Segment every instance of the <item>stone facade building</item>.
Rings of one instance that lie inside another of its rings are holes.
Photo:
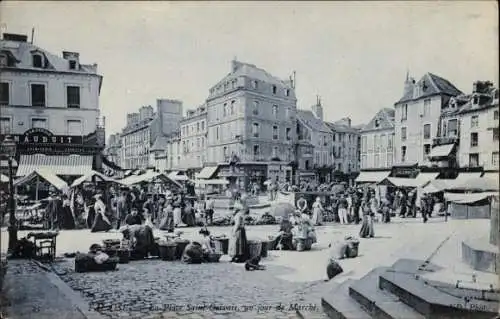
[[[346,175],[351,176],[360,171],[360,129],[352,126],[351,118],[345,118],[333,123],[326,123],[332,132],[333,144],[333,167],[335,171]]]
[[[210,94],[206,101],[207,113],[207,161],[213,164],[224,163],[229,164],[231,159],[237,157],[239,170],[238,182],[242,187],[252,180],[262,181],[268,177],[277,178],[283,180],[291,178],[291,168],[287,166],[294,158],[296,104],[295,91],[291,80],[283,81],[271,75],[266,71],[251,64],[236,61],[232,61],[230,73],[210,89]]]
[[[79,53],[63,51],[61,57],[53,54],[27,41],[27,36],[4,33],[0,43],[0,70],[1,74],[0,91],[1,112],[0,117],[0,142],[9,134],[17,143],[18,177],[27,175],[37,168],[48,167],[57,175],[68,176],[82,175],[92,169],[102,169],[102,152],[105,144],[104,121],[100,116],[99,97],[103,77],[97,73],[97,64],[81,64]]]
[[[404,89],[403,96],[399,101],[395,103],[394,142],[394,165],[405,166],[422,164],[427,161],[427,158],[431,150],[433,141],[437,135],[439,122],[441,111],[452,97],[462,94],[463,93],[447,80],[443,78],[427,72],[418,82],[407,76]]]
[[[360,132],[361,138],[361,170],[380,169],[390,170],[393,164],[394,148],[394,109],[384,108],[377,113],[362,129]]]
[[[180,134],[181,138],[183,159],[182,164],[185,169],[193,170],[193,172],[197,172],[202,169],[206,160],[206,155],[207,145],[206,141],[207,137],[207,111],[206,106],[203,105],[194,110],[188,110],[185,118],[180,123]]]

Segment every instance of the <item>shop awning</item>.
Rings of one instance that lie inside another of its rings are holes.
[[[203,179],[199,180],[195,180],[195,184],[198,185],[225,185],[229,184],[229,181],[222,179]]]
[[[498,193],[494,192],[482,192],[478,193],[445,193],[444,196],[446,200],[452,202],[460,204],[471,204],[485,199],[492,196],[498,196]]]
[[[208,179],[212,178],[215,173],[216,172],[218,167],[216,166],[206,166],[208,167],[204,167],[197,175],[197,179]]]
[[[416,179],[404,178],[392,177],[388,177],[381,181],[379,184],[384,185],[386,185],[398,187],[418,187],[418,184]]]
[[[434,172],[430,173],[426,172],[420,172],[416,178],[416,182],[419,188],[425,185],[430,181],[434,180],[438,177],[439,173],[440,172]]]
[[[495,184],[500,184],[500,176],[498,172],[486,172],[488,173],[484,173],[484,175],[482,177],[493,181],[497,183]]]
[[[378,183],[380,182],[389,176],[391,172],[389,171],[361,171],[359,175],[356,179],[355,182],[360,183]]]
[[[78,178],[72,183],[71,187],[74,187],[79,185],[85,182],[90,182],[95,178],[99,179],[103,181],[113,182],[117,182],[114,179],[96,171],[91,171],[91,172]]]
[[[467,172],[463,173],[459,173],[459,174],[455,179],[456,185],[461,184],[466,181],[469,180],[477,178],[480,178],[482,174],[482,172]]]
[[[499,184],[495,180],[487,178],[479,177],[472,177],[464,180],[455,180],[453,184],[449,189],[460,191],[479,191],[483,192],[492,191],[499,191]]]
[[[38,169],[33,171],[26,175],[14,181],[14,186],[20,186],[25,184],[37,178],[37,177],[42,179],[49,183],[56,188],[61,191],[63,191],[68,188],[67,183],[52,172],[50,170],[41,168],[43,169]]]
[[[429,158],[437,158],[448,157],[452,151],[455,145],[456,144],[448,144],[444,145],[435,146],[429,154]]]
[[[179,188],[182,186],[174,180],[167,176],[161,173],[149,171],[145,173],[140,175],[132,175],[118,181],[116,181],[120,183],[128,186],[145,182],[150,182],[154,180],[159,180],[165,183],[169,183],[174,185]]]
[[[454,182],[454,180],[446,180],[442,179],[444,180],[431,180],[428,184],[423,187],[423,192],[426,193],[436,193],[444,191],[452,186]]]
[[[92,163],[93,159],[92,156],[71,155],[67,156],[36,154],[31,155],[21,155],[18,170],[16,176],[25,176],[38,169],[46,169],[56,175],[84,175],[90,173],[92,170]]]
[[[313,172],[299,172],[299,176],[314,176],[317,175]]]

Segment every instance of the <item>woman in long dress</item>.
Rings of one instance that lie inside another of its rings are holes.
[[[229,248],[228,252],[232,262],[246,262],[248,258],[249,254],[249,250],[247,241],[246,232],[244,225],[245,221],[245,216],[248,215],[248,210],[241,209],[238,207],[235,211],[235,223],[232,231]]]
[[[61,216],[62,216],[61,225],[60,225],[62,229],[74,229],[75,227],[75,220],[70,205],[70,201],[66,195],[63,195],[62,213]]]
[[[95,212],[95,217],[91,232],[94,232],[109,231],[112,227],[111,223],[105,213],[106,213],[106,207],[104,203],[101,198],[101,195],[96,195],[96,202],[94,206]]]
[[[369,203],[369,202],[366,198],[363,202],[361,206],[363,210],[363,216],[362,225],[360,231],[360,237],[363,238],[373,238],[374,236],[374,229],[372,215],[371,209]]]
[[[174,209],[173,211],[174,223],[174,227],[177,227],[182,224],[182,211],[181,207],[182,202],[181,197],[180,195],[177,195],[173,205]]]
[[[323,209],[320,198],[318,197],[317,196],[316,200],[313,205],[313,216],[312,220],[313,224],[317,226],[322,224],[322,219]]]

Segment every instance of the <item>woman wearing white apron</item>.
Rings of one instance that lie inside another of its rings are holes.
[[[322,217],[323,209],[320,198],[318,197],[317,196],[316,200],[313,205],[313,216],[312,220],[314,225],[321,225],[322,221]]]

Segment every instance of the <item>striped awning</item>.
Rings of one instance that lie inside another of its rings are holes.
[[[390,175],[391,171],[361,171],[357,178],[356,178],[355,182],[360,183],[378,183],[382,181]]]
[[[21,155],[16,176],[25,176],[38,169],[45,169],[50,171],[57,175],[75,175],[79,176],[88,174],[92,172],[92,165],[93,157],[91,156],[72,155],[66,156],[54,155],[35,154],[31,155]]]
[[[218,167],[216,166],[206,166],[208,167],[204,167],[196,177],[199,179],[208,179],[212,178]]]

